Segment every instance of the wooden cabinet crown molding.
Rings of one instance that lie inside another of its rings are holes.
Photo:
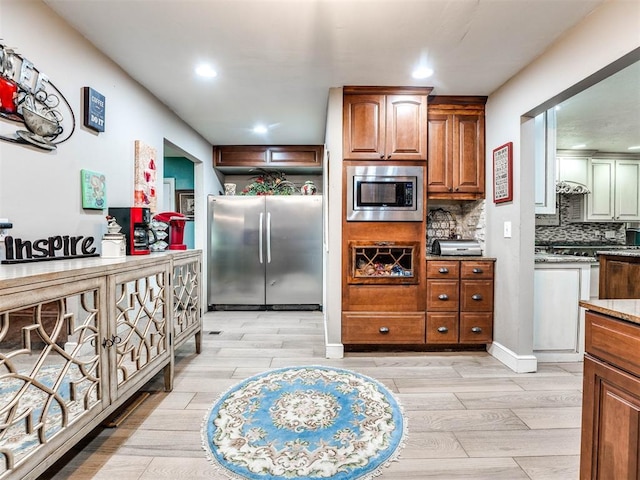
[[[434,88],[432,87],[396,86],[398,87],[388,86],[343,86],[343,95],[352,94],[362,94],[385,95],[423,95],[428,96]]]

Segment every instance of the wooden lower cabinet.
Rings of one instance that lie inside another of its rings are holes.
[[[640,473],[638,460],[640,449],[640,349],[640,326],[604,315],[587,311],[586,316],[584,374],[580,476],[581,480],[628,480],[640,478]]]
[[[493,332],[493,295],[494,285],[493,278],[494,260],[427,260],[426,331],[426,344],[491,344]]]
[[[604,299],[623,299],[640,298],[640,256],[608,255],[599,255],[600,268],[599,285],[599,298]]]

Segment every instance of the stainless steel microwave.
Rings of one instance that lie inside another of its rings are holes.
[[[422,221],[424,216],[423,201],[423,189],[424,167],[420,166],[350,166],[346,168],[347,180],[347,221]]]

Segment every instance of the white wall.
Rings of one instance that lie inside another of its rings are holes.
[[[522,116],[544,105],[548,107],[563,100],[570,95],[566,90],[624,56],[640,48],[640,3],[636,0],[609,0],[573,29],[565,33],[555,45],[489,97],[486,107],[487,211],[487,255],[497,258],[496,270],[494,344],[490,352],[518,372],[536,370],[536,359],[532,356],[533,348],[534,200],[533,183],[534,173],[531,142],[531,121],[522,123]],[[493,170],[491,157],[493,149],[510,141],[514,143],[514,202],[494,205],[492,185]],[[503,223],[511,220],[513,227],[513,238],[503,238]]]
[[[32,61],[37,69],[45,73],[67,98],[76,116],[76,131],[69,140],[59,145],[56,152],[48,152],[0,141],[0,217],[7,217],[15,224],[11,234],[24,239],[33,239],[62,234],[94,236],[98,245],[105,230],[105,210],[83,210],[80,193],[80,169],[87,169],[105,173],[107,181],[107,201],[110,206],[129,206],[133,204],[134,155],[134,140],[140,140],[156,149],[159,158],[157,187],[160,204],[162,197],[162,162],[165,140],[181,149],[195,162],[197,206],[196,218],[206,219],[206,193],[218,191],[219,186],[212,167],[211,145],[70,27],[41,1],[0,0],[0,30],[3,43],[16,49],[23,56]],[[98,134],[82,127],[81,88],[88,85],[106,96],[106,131]],[[203,221],[196,228],[196,247],[206,252],[206,229]],[[23,126],[0,119],[0,134],[13,136]]]
[[[327,193],[325,197],[327,204],[326,214],[328,218],[327,252],[325,267],[325,292],[324,307],[326,338],[326,355],[330,358],[341,357],[343,353],[343,347],[341,341],[342,283],[342,218],[343,214],[342,203],[342,168],[343,164],[342,143],[342,132],[343,92],[342,88],[332,88],[329,93],[326,134],[325,139],[329,160],[323,171],[327,177]]]

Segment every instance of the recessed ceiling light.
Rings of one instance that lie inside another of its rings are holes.
[[[628,150],[640,150],[640,145],[636,145],[638,146],[634,146],[628,147]]]
[[[586,144],[577,144],[579,145],[575,145],[570,148],[574,149],[581,149],[586,147]]]
[[[267,133],[268,130],[266,126],[262,125],[258,125],[253,128],[253,132],[257,134],[263,134]]]
[[[417,67],[412,73],[412,77],[416,79],[424,79],[428,78],[432,76],[434,72],[432,69],[425,67]]]
[[[206,78],[213,78],[217,76],[217,72],[209,65],[203,64],[196,67],[196,73],[200,76]]]

